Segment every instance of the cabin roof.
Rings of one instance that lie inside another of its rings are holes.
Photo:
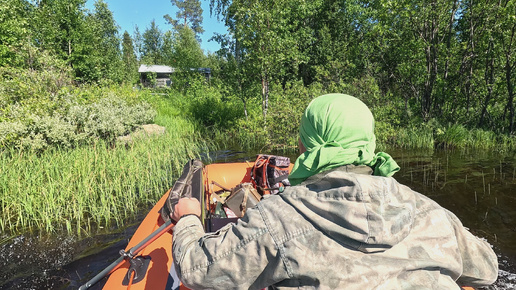
[[[141,64],[138,70],[139,73],[153,72],[158,73],[173,73],[175,69],[169,66],[161,65],[145,65]]]

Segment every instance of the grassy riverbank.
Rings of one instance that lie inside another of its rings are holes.
[[[170,187],[181,172],[183,165],[187,160],[207,151],[207,143],[201,139],[193,122],[181,115],[181,108],[175,106],[177,96],[168,94],[163,96],[142,92],[140,97],[153,105],[158,113],[154,122],[166,128],[165,134],[146,138],[137,139],[127,144],[110,142],[99,139],[88,144],[70,148],[51,147],[43,151],[36,151],[25,148],[11,148],[0,151],[0,230],[4,233],[14,233],[32,231],[54,232],[64,230],[81,234],[88,233],[99,228],[124,224],[124,220],[134,216],[139,208],[146,208],[154,203]]]
[[[465,149],[502,151],[506,152],[516,149],[516,136],[505,133],[501,127],[499,132],[433,118],[425,122],[420,116],[407,113],[402,99],[393,97],[387,101],[381,100],[374,89],[366,89],[347,85],[339,87],[332,91],[327,91],[317,87],[303,87],[295,84],[272,96],[269,101],[269,108],[265,120],[262,114],[260,99],[249,100],[247,106],[249,113],[247,120],[242,117],[237,119],[227,118],[224,122],[208,132],[217,142],[237,147],[243,150],[249,150],[260,148],[264,151],[276,150],[292,152],[297,151],[299,122],[303,112],[312,99],[318,96],[336,91],[345,92],[358,98],[368,105],[375,118],[375,129],[377,140],[377,148],[413,148],[430,149],[437,148],[459,150]],[[239,107],[243,112],[243,105],[238,102],[231,107]],[[197,118],[202,123],[212,125],[208,120]]]
[[[116,97],[123,100],[116,116],[123,116],[127,110],[124,104],[145,108],[149,105],[155,112],[154,123],[165,127],[165,134],[136,140],[127,144],[121,143],[112,138],[117,135],[109,130],[102,134],[91,134],[77,143],[61,141],[34,148],[17,141],[34,135],[28,134],[17,139],[9,134],[10,145],[0,150],[0,231],[12,234],[28,231],[54,232],[63,230],[80,235],[95,232],[98,228],[122,225],[140,209],[149,207],[170,187],[179,175],[186,160],[219,147],[266,153],[275,152],[289,154],[297,153],[297,140],[300,115],[313,98],[325,93],[322,89],[291,87],[279,94],[271,95],[267,117],[263,119],[259,98],[247,100],[248,118],[244,117],[242,101],[234,96],[227,96],[215,86],[192,82],[186,91],[179,92],[173,89],[154,91],[145,90],[139,91],[128,87],[116,88],[87,88],[79,94],[75,102],[88,107],[91,113],[105,97]],[[516,142],[514,136],[474,128],[470,129],[460,124],[442,124],[435,120],[424,122],[415,118],[407,118],[400,113],[401,102],[392,102],[385,105],[357,89],[348,88],[340,88],[361,99],[369,105],[376,118],[377,141],[379,149],[393,148],[428,148],[464,149],[510,151],[516,149]],[[32,122],[27,122],[27,128],[43,136],[42,140],[52,140],[59,130],[36,131]],[[66,136],[78,136],[85,133],[66,125],[71,131]],[[92,125],[109,125],[109,119],[100,119]],[[61,118],[57,125],[73,118]],[[139,125],[131,123],[133,128]],[[67,96],[75,94],[68,92]]]
[[[516,150],[516,137],[509,135],[475,128],[469,129],[459,124],[454,124],[431,126],[424,123],[410,127],[393,126],[386,122],[378,120],[376,126],[377,148],[384,150],[386,148],[419,149],[432,149],[436,148],[450,150],[488,150],[506,152]],[[278,123],[273,123],[268,126],[269,132],[260,126],[260,121],[251,120],[247,121],[242,120],[236,127],[225,130],[215,130],[213,134],[215,141],[245,150],[254,150],[260,147],[262,151],[297,152],[297,131],[293,128],[289,128],[293,133],[282,135]],[[292,124],[298,124],[300,120],[292,120]]]
[[[414,127],[407,127],[391,128],[385,132],[377,128],[377,135],[379,146],[401,148],[419,148],[430,149],[435,148],[464,150],[462,149],[489,150],[505,152],[516,149],[516,137],[475,128],[469,129],[459,124],[433,125],[422,124]]]

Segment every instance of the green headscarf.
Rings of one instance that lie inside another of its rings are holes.
[[[382,152],[375,154],[376,140],[374,133],[374,119],[368,107],[360,100],[352,96],[341,94],[327,94],[314,99],[307,107],[302,117],[300,127],[300,139],[307,151],[297,158],[289,179],[292,185],[299,184],[307,178],[320,172],[350,164],[371,166],[374,175],[388,177],[399,171],[399,167],[389,154]]]

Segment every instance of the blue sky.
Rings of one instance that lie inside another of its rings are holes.
[[[163,15],[168,14],[175,19],[177,8],[171,4],[170,0],[104,0],[108,5],[109,9],[113,12],[114,19],[121,28],[120,31],[121,35],[126,29],[132,36],[136,24],[142,34],[148,26],[150,28],[150,22],[154,19],[159,29],[163,31],[170,30],[172,27],[164,20]],[[205,31],[201,37],[201,47],[205,52],[209,51],[214,52],[220,48],[219,44],[214,41],[207,41],[212,37],[215,32],[225,34],[227,30],[223,23],[217,21],[216,16],[210,16],[209,7],[209,1],[201,0],[201,5],[203,9],[203,27]],[[96,0],[87,0],[86,4],[86,8],[93,11]]]

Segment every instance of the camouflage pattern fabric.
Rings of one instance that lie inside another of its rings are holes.
[[[215,233],[205,234],[198,217],[186,217],[180,220],[174,228],[173,253],[176,270],[185,286],[195,289],[261,289],[271,285],[276,288],[327,289],[459,289],[459,284],[476,287],[494,283],[498,273],[497,258],[489,244],[472,235],[461,223],[455,215],[425,196],[413,191],[390,177],[370,176],[370,167],[349,165],[312,176],[299,185],[288,188],[281,194],[269,196],[247,211],[246,215],[236,224],[230,224]]]

